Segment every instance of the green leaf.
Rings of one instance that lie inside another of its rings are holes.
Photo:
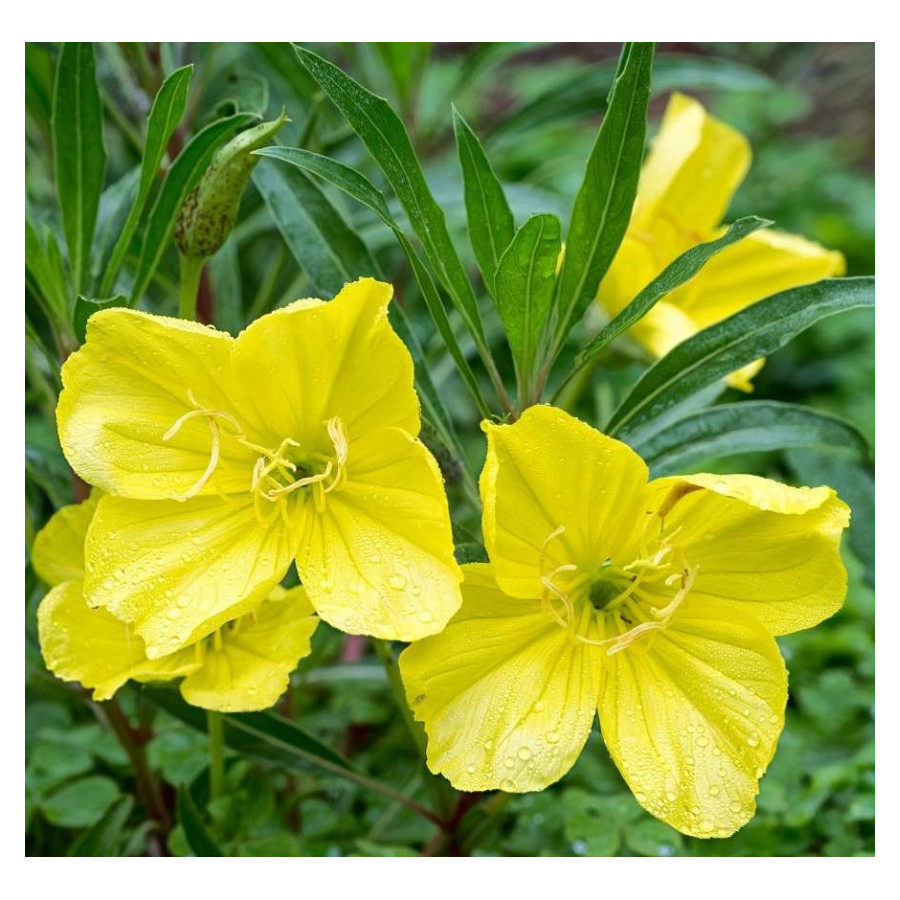
[[[744,401],[699,411],[676,422],[650,439],[637,444],[635,448],[649,465],[654,477],[680,472],[705,461],[735,454],[800,447],[826,446],[850,451],[862,459],[868,458],[869,450],[865,437],[851,424],[839,418],[798,405],[773,401]]]
[[[126,823],[134,806],[134,800],[129,796],[123,796],[112,806],[105,816],[73,843],[66,855],[74,857],[84,857],[117,856]]]
[[[70,783],[58,789],[41,801],[41,810],[48,821],[52,824],[62,827],[76,828],[90,826],[99,821],[121,793],[113,780],[104,776],[89,776]]]
[[[236,751],[293,768],[308,770],[310,764],[317,764],[338,771],[356,772],[351,764],[339,754],[291,721],[270,713],[223,714],[225,744]],[[175,692],[163,689],[145,689],[144,694],[167,712],[200,732],[206,732],[206,716],[204,711],[186,703]]]
[[[102,299],[87,298],[81,295],[77,297],[73,318],[73,324],[76,336],[81,344],[85,341],[87,321],[96,311],[117,307],[124,307],[128,305],[127,299],[122,293],[110,298]]]
[[[103,122],[101,100],[96,78],[92,45],[88,43],[64,43],[60,52],[54,89],[52,126],[55,178],[59,198],[73,284],[76,292],[84,289],[89,271],[91,247],[107,159],[103,136]]]
[[[208,260],[207,267],[212,293],[215,298],[214,323],[218,329],[237,335],[243,327],[244,321],[241,272],[237,241],[233,232],[221,248]]]
[[[48,319],[56,323],[64,321],[67,315],[68,299],[68,290],[65,277],[54,241],[46,246],[34,226],[26,218],[25,223],[25,254],[26,278],[34,294]],[[50,250],[51,245],[56,252]]]
[[[558,220],[549,214],[531,216],[517,232],[501,258],[496,273],[496,297],[497,307],[515,362],[520,384],[520,391],[529,389],[535,357],[551,307],[556,280],[556,266],[561,247],[561,228]]]
[[[100,199],[97,224],[91,255],[91,278],[102,287],[107,278],[111,284],[113,280],[110,276],[110,266],[116,246],[121,240],[137,196],[140,177],[140,166],[136,166],[104,190]]]
[[[453,120],[458,152],[463,178],[468,230],[472,247],[486,286],[491,294],[495,296],[495,275],[502,255],[513,239],[515,229],[513,215],[502,188],[478,139],[466,121],[454,107]]]
[[[449,234],[443,211],[432,196],[404,125],[385,99],[371,93],[343,72],[340,68],[302,47],[294,46],[300,61],[347,119],[381,168],[404,208],[425,252],[425,256],[438,275],[438,279],[447,289],[476,342],[484,346],[484,331],[472,288]]]
[[[336,294],[345,284],[363,276],[373,276],[378,269],[365,243],[350,227],[323,193],[304,172],[299,169],[268,164],[258,167],[253,174],[253,182],[266,204],[287,245],[297,262],[308,274],[319,291],[330,297]]]
[[[682,836],[670,826],[644,815],[637,821],[627,825],[624,831],[624,839],[629,848],[639,855],[646,856],[672,856],[682,847]]]
[[[399,100],[404,105],[408,102],[421,76],[423,67],[428,60],[433,46],[432,42],[378,42],[374,45],[391,78]]]
[[[562,82],[554,81],[549,87],[499,123],[490,134],[490,141],[508,133],[529,131],[552,122],[569,121],[574,117],[595,116],[606,107],[606,99],[616,72],[616,66],[609,61],[578,68]],[[683,91],[716,90],[763,91],[772,89],[773,81],[758,70],[730,60],[692,56],[667,55],[659,54],[654,65],[654,96],[675,89]]]
[[[140,169],[140,179],[137,194],[124,225],[113,248],[101,285],[101,295],[108,295],[111,291],[117,274],[136,230],[167,147],[176,128],[184,114],[193,67],[189,65],[174,71],[163,83],[156,95],[148,117],[147,129]]]
[[[254,117],[247,114],[239,114],[228,118],[217,120],[198,132],[184,148],[167,172],[158,196],[150,214],[140,258],[129,301],[133,306],[145,291],[170,240],[178,214],[185,199],[199,180],[217,149],[237,130],[253,121]]]
[[[714,240],[699,244],[685,252],[671,263],[655,278],[623,309],[609,322],[600,331],[576,357],[573,367],[564,380],[563,385],[589,364],[617,337],[631,327],[648,313],[662,297],[679,287],[695,276],[712,256],[755,231],[772,223],[767,220],[751,216],[738,220],[729,227],[725,234]]]
[[[178,792],[178,819],[184,831],[185,837],[193,853],[198,857],[220,857],[224,855],[207,829],[200,813],[187,787],[181,786]]]
[[[777,350],[798,334],[822,318],[853,308],[871,306],[874,302],[874,277],[828,279],[782,292],[752,305],[726,319],[703,330],[678,345],[656,363],[641,377],[614,414],[606,429],[609,435],[621,433],[625,439],[638,440],[637,429],[662,414],[694,393],[746,365]]]
[[[650,43],[633,43],[623,49],[620,75],[616,77],[608,107],[590,155],[583,182],[576,196],[566,243],[566,250],[559,282],[557,344],[564,340],[572,324],[577,321],[594,299],[599,285],[613,259],[627,228],[637,190],[646,130],[646,109],[649,96],[654,45]]]
[[[305,150],[282,147],[267,147],[256,151],[258,155],[269,156],[317,174],[372,210],[393,231],[411,266],[430,314],[482,416],[489,416],[490,412],[477,380],[454,334],[439,294],[429,271],[412,245],[391,215],[383,195],[370,181],[352,167],[320,155]]]

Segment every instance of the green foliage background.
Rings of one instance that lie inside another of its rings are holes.
[[[355,768],[410,796],[447,790],[420,767],[414,746],[392,699],[385,671],[365,641],[319,626],[312,656],[302,662],[278,711],[303,727],[275,748],[264,720],[238,716],[228,727],[227,794],[208,804],[205,723],[166,690],[128,687],[115,706],[93,704],[84,692],[47,674],[36,644],[35,608],[46,589],[26,566],[26,852],[31,855],[200,854],[393,856],[437,852],[433,825],[388,798],[321,766],[322,750],[309,736],[340,752]],[[851,585],[843,611],[816,629],[779,640],[792,676],[787,725],[761,791],[758,816],[724,842],[687,839],[640,810],[609,759],[596,728],[577,765],[561,782],[541,794],[492,798],[460,814],[456,851],[492,855],[866,855],[874,851],[874,683],[873,500],[871,472],[822,449],[794,449],[719,459],[694,468],[752,472],[798,483],[830,483],[853,505],[853,524],[844,550]],[[874,272],[874,44],[663,45],[659,46],[651,108],[651,134],[671,88],[697,95],[719,116],[749,136],[755,162],[727,217],[755,214],[845,253],[851,276]],[[535,210],[550,210],[565,220],[583,171],[615,67],[618,45],[472,45],[309,45],[391,102],[406,124],[458,249],[468,254],[463,196],[453,139],[450,100],[480,134],[519,223]],[[138,164],[146,111],[164,76],[190,61],[195,64],[185,118],[173,138],[172,153],[217,116],[248,114],[274,119],[284,106],[291,118],[278,140],[347,161],[383,187],[383,180],[362,146],[285,44],[97,44],[95,54],[108,162],[106,184],[124,190]],[[372,256],[410,314],[434,382],[456,421],[477,472],[483,452],[478,417],[428,317],[395,236],[376,214],[280,163],[265,159],[244,196],[235,232],[211,262],[201,291],[200,314],[233,333],[268,309],[300,296],[326,296],[334,274],[327,259],[300,268],[276,225],[279,215],[319,229],[311,210],[323,191],[364,243],[344,249]],[[756,380],[756,398],[801,403],[842,416],[874,439],[874,345],[872,312],[861,310],[823,320],[772,357]],[[26,388],[26,541],[77,490],[57,443],[53,413],[59,358],[75,345],[77,327],[46,353],[55,340],[31,283],[26,283],[26,317],[31,331]],[[26,44],[26,215],[36,229],[61,236],[51,152],[51,105],[59,45]],[[608,376],[590,383],[573,410],[589,421],[605,421],[642,369],[623,355]],[[173,315],[177,305],[178,259],[167,240],[146,292],[147,308]],[[111,188],[98,210],[98,241],[112,242],[121,226]],[[478,555],[477,520],[473,512],[456,522],[461,554]],[[276,210],[272,199],[285,191],[304,200],[301,209]],[[160,785],[155,815],[149,810],[142,771]],[[487,340],[496,350],[502,339],[498,322],[487,320]],[[134,245],[126,247],[126,266],[142,271]],[[452,492],[466,490],[445,459]],[[400,206],[389,198],[390,212],[402,223]]]

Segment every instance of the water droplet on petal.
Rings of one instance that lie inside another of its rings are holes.
[[[402,590],[406,585],[406,578],[397,572],[389,577],[389,585],[396,590]]]

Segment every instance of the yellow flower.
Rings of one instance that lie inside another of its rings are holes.
[[[259,710],[272,706],[288,685],[289,676],[301,658],[310,653],[310,640],[319,622],[301,587],[286,591],[278,586],[252,611],[216,630],[214,634],[174,653],[151,660],[134,628],[103,609],[91,609],[85,602],[83,588],[85,536],[97,506],[98,491],[88,501],[59,510],[35,537],[31,562],[42,579],[52,587],[38,607],[38,631],[42,653],[49,670],[64,680],[76,681],[93,690],[94,700],[108,700],[129,679],[143,682],[184,677],[179,689],[190,704],[208,709],[229,712]]]
[[[344,631],[409,641],[440,630],[460,604],[459,571],[455,563],[447,502],[437,464],[416,436],[420,423],[410,355],[387,321],[391,287],[366,278],[345,287],[332,301],[303,300],[258,319],[236,338],[198,324],[118,308],[91,316],[85,345],[66,361],[57,416],[62,448],[79,476],[109,494],[100,500],[86,540],[85,599],[133,625],[151,659],[167,655],[252,610],[279,583],[294,559],[309,599],[320,616]]]
[[[750,167],[751,151],[745,136],[707,114],[700,102],[675,92],[671,97],[658,134],[644,165],[630,225],[618,252],[599,289],[598,299],[608,315],[615,315],[678,256],[696,244],[716,238],[726,231],[719,225],[733,195]],[[655,357],[661,357],[686,338],[760,300],[786,289],[844,273],[844,256],[798,236],[771,230],[757,231],[713,257],[695,278],[660,301],[629,333]],[[760,359],[728,377],[732,386],[747,391],[753,390],[749,380],[764,364]]]
[[[464,566],[463,605],[444,632],[411,645],[399,658],[409,702],[428,732],[428,766],[462,790],[535,791],[562,778],[581,753],[598,710],[602,734],[611,755],[638,801],[651,813],[684,833],[706,837],[729,836],[753,815],[759,780],[771,759],[783,724],[787,692],[786,671],[773,636],[811,627],[841,607],[847,580],[837,549],[850,513],[829,487],[795,489],[752,475],[699,475],[649,480],[646,465],[631,449],[555,408],[530,407],[515,425],[486,425],[488,453],[481,481],[484,537],[491,563]]]

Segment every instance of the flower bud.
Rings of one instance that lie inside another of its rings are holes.
[[[185,200],[177,219],[174,236],[176,245],[183,256],[203,259],[213,255],[224,243],[235,224],[241,197],[251,174],[260,159],[251,152],[267,144],[288,118],[283,111],[275,121],[266,122],[242,132],[217,151],[212,161],[197,185]]]

